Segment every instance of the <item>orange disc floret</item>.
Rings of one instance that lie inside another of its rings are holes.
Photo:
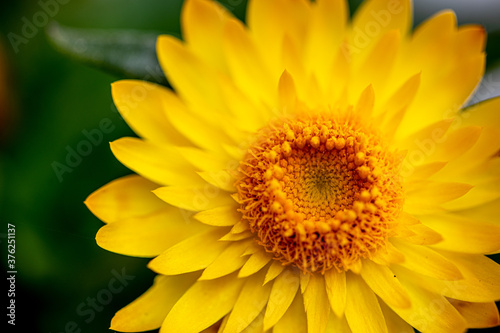
[[[256,234],[257,242],[285,265],[294,265],[305,271],[323,273],[332,268],[347,270],[362,258],[368,257],[379,248],[384,246],[401,209],[403,192],[399,175],[399,161],[397,154],[388,150],[377,133],[365,126],[361,120],[346,116],[332,120],[325,117],[308,115],[284,120],[260,130],[256,142],[250,146],[239,168],[240,175],[236,183],[241,206],[242,218],[248,221],[252,232]]]

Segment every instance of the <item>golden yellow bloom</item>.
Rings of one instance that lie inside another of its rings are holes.
[[[182,15],[183,42],[170,36],[160,36],[157,46],[160,62],[175,91],[143,81],[121,81],[112,85],[113,98],[120,113],[140,138],[121,138],[110,145],[115,156],[137,174],[110,182],[85,201],[92,212],[106,223],[97,234],[97,243],[107,250],[132,256],[155,257],[148,266],[159,274],[150,290],[115,315],[110,328],[119,331],[143,331],[161,327],[160,332],[310,332],[413,332],[413,327],[424,332],[462,332],[469,328],[493,327],[500,323],[495,301],[500,299],[500,266],[484,255],[500,252],[500,98],[461,110],[483,75],[485,32],[475,24],[458,28],[453,12],[441,12],[411,32],[411,0],[367,0],[349,22],[345,0],[250,0],[246,27],[218,4],[209,0],[186,0]]]

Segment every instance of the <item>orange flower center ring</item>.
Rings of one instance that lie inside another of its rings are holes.
[[[397,154],[389,152],[374,131],[363,126],[359,120],[350,118],[331,120],[323,116],[306,116],[285,120],[262,129],[258,134],[258,140],[250,146],[239,168],[239,177],[236,183],[241,207],[242,218],[248,222],[253,233],[257,235],[257,242],[286,265],[293,264],[304,271],[326,271],[332,268],[347,270],[358,262],[386,244],[391,229],[401,210],[403,194],[399,173],[400,160]]]

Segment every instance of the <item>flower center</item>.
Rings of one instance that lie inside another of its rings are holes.
[[[403,192],[399,176],[399,160],[396,154],[388,151],[379,136],[372,130],[363,126],[360,120],[347,117],[332,120],[322,116],[308,116],[284,120],[259,130],[257,142],[250,146],[239,168],[240,176],[236,183],[241,206],[242,218],[248,222],[259,243],[285,265],[293,264],[305,271],[313,272],[318,271],[324,272],[334,267],[339,270],[347,270],[363,258],[368,257],[385,244],[402,206]]]

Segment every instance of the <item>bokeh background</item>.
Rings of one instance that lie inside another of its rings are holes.
[[[88,66],[59,53],[48,40],[44,25],[35,29],[21,43],[14,45],[8,37],[10,32],[22,36],[27,21],[32,22],[48,2],[57,4],[57,11],[52,6],[51,19],[65,25],[80,28],[119,29],[133,29],[180,35],[179,18],[183,0],[36,0],[1,1],[0,9],[0,242],[2,267],[6,269],[7,249],[6,236],[8,223],[16,225],[16,329],[47,333],[72,332],[108,332],[109,323],[114,313],[137,297],[151,285],[154,274],[145,267],[149,259],[133,258],[107,252],[96,245],[94,237],[102,223],[87,210],[83,202],[90,193],[113,179],[131,173],[115,160],[107,143],[123,136],[135,136],[117,113],[111,99],[110,84],[121,77]],[[483,23],[490,34],[487,47],[489,76],[478,99],[500,94],[500,75],[493,69],[500,64],[500,5],[498,0],[415,0],[415,24],[443,8],[455,8],[460,23]],[[108,131],[102,132],[102,140],[92,145],[90,153],[58,176],[54,169],[57,163],[66,164],[67,154],[86,138],[85,134],[98,129],[103,119],[108,125]],[[246,0],[220,0],[239,18],[244,19]],[[124,273],[129,277],[119,292],[110,292],[109,283],[116,275]],[[6,321],[5,312],[6,302],[2,302],[2,321]],[[350,1],[352,13],[361,1]],[[0,293],[6,296],[8,286],[4,283]],[[98,296],[107,304],[91,302]]]

